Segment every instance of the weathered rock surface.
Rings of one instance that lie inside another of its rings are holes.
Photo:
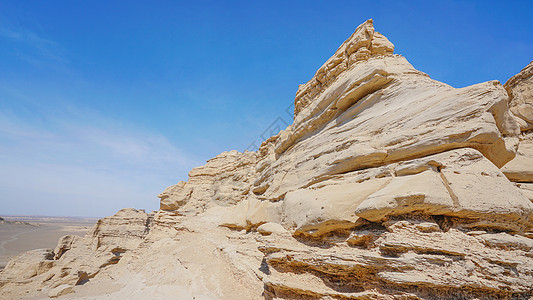
[[[120,260],[122,254],[129,250],[137,248],[144,239],[148,232],[148,224],[151,217],[143,211],[131,209],[123,209],[113,216],[99,220],[92,230],[88,232],[84,238],[73,236],[66,236],[60,239],[55,250],[51,249],[36,250],[12,259],[2,272],[0,278],[0,286],[15,287],[28,284],[27,280],[31,278],[31,283],[39,283],[52,290],[62,285],[68,285],[72,286],[83,284],[96,275],[107,266],[115,264]],[[57,289],[50,293],[56,296],[71,290],[69,289]]]
[[[502,168],[503,173],[512,181],[527,183],[533,183],[533,116],[533,61],[518,74],[514,76],[505,83],[505,87],[509,93],[510,99],[509,106],[521,128],[521,133],[519,136],[519,143],[516,157]],[[526,194],[529,194],[527,185],[525,185]]]
[[[508,92],[510,97],[509,106],[514,115],[515,119],[520,124],[521,132],[519,135],[519,142],[516,157],[505,165],[502,170],[509,180],[516,182],[516,186],[519,187],[523,194],[533,202],[533,108],[533,61],[519,73],[514,76],[505,83],[505,87]]]
[[[65,295],[73,291],[73,285],[63,284],[52,289],[49,293],[49,297],[51,298],[55,298],[60,296]]]
[[[315,298],[390,299],[449,299],[528,298],[531,294],[531,245],[519,242],[532,239],[500,233],[500,237],[494,244],[486,235],[470,236],[463,231],[452,228],[446,231],[442,230],[430,220],[424,221],[411,219],[389,222],[385,231],[374,230],[374,242],[355,247],[348,244],[349,235],[338,235],[330,238],[335,241],[335,246],[327,247],[322,246],[304,245],[290,238],[286,239],[263,237],[265,246],[261,247],[269,272],[264,281],[266,295],[271,298],[297,299],[303,297]]]
[[[533,60],[529,65],[524,68],[521,72],[511,78],[505,83],[505,87],[508,92],[511,99],[510,104],[510,109],[515,116],[516,116],[522,131],[533,129]]]
[[[195,168],[190,171],[188,182],[179,182],[177,185],[169,187],[162,193],[158,196],[161,200],[161,209],[168,210],[174,210],[181,207],[182,213],[190,210],[194,212],[205,211],[209,205],[228,205],[235,204],[243,200],[250,191],[252,174],[255,172],[256,153],[252,152],[241,153],[235,151],[225,152],[210,160],[203,166]],[[203,201],[203,199],[209,199],[212,201]]]
[[[504,166],[502,169],[503,173],[512,181],[517,182],[525,182],[533,183],[533,171],[531,167],[533,164],[533,130],[528,132],[523,132],[520,136],[520,140],[515,158]]]
[[[241,234],[219,226],[208,215],[187,219],[165,211],[155,212],[148,214],[141,210],[123,209],[113,216],[102,219],[84,238],[65,237],[60,240],[55,255],[51,249],[29,252],[13,259],[0,274],[0,299],[56,297],[83,299],[105,298],[110,299],[201,299],[239,299],[258,298],[264,289],[257,277],[263,256],[258,249],[260,245],[252,235]]]
[[[354,33],[296,94],[294,123],[265,141],[257,152],[225,152],[190,172],[188,181],[169,187],[161,195],[161,210],[148,214],[143,211],[126,209],[100,221],[84,238],[63,237],[55,249],[33,251],[14,258],[0,274],[0,298],[36,298],[50,296],[83,299],[96,298],[262,299],[528,299],[533,296],[533,140],[531,132],[532,63],[504,85],[493,81],[458,89],[434,80],[411,66],[406,59],[393,53],[394,45],[374,29],[371,19],[358,27]]]

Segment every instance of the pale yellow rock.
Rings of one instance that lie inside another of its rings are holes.
[[[161,200],[161,209],[168,210],[174,210],[181,208],[182,213],[204,211],[209,206],[219,204],[235,204],[244,199],[248,193],[250,188],[250,180],[255,167],[256,153],[247,151],[243,154],[236,151],[225,152],[208,161],[206,165],[190,170],[188,182],[179,182],[177,185],[169,187],[162,193],[158,196]]]
[[[484,243],[490,246],[494,246],[505,249],[510,250],[519,249],[525,251],[529,251],[533,250],[533,239],[517,235],[513,236],[506,233],[500,233],[496,234],[482,234],[477,237]]]
[[[442,215],[454,210],[454,203],[443,182],[438,172],[428,170],[423,172],[413,175],[395,177],[383,188],[370,195],[355,209],[355,213],[359,216],[374,222],[384,220],[387,216],[406,214],[416,211],[431,215]]]
[[[441,231],[441,229],[436,223],[430,222],[421,222],[419,223],[415,223],[416,228],[420,231],[429,233],[432,232],[436,232]]]
[[[212,210],[218,210],[222,216],[220,223],[219,225],[235,229],[243,229],[250,230],[268,222],[281,223],[282,215],[282,202],[269,202],[271,201],[257,199],[254,195],[249,195],[251,196],[232,207],[216,208],[212,208]]]
[[[511,78],[504,84],[511,98],[510,107],[512,112],[519,120],[522,131],[533,129],[533,60],[519,73]]]
[[[501,168],[502,172],[506,175],[509,180],[517,182],[529,182],[533,183],[533,132],[524,132],[521,136],[516,156],[514,159]]]
[[[218,213],[222,215],[220,222],[220,226],[222,226],[238,230],[245,229],[249,229],[251,224],[248,220],[247,216],[249,207],[249,202],[252,200],[246,199],[237,204],[233,207],[227,207],[218,209]]]
[[[333,183],[330,185],[320,187],[297,190],[287,194],[283,202],[283,225],[297,233],[317,237],[333,230],[348,229],[353,228],[358,218],[355,213],[357,206],[370,194],[376,191],[385,185],[389,180],[382,178],[380,179],[370,180],[359,183],[357,181],[348,179],[337,184]]]
[[[533,183],[518,183],[517,185],[523,194],[533,202]]]
[[[160,208],[166,210],[174,210],[186,204],[188,200],[188,195],[191,191],[187,190],[186,187],[187,182],[181,181],[175,185],[168,187],[160,194],[158,196],[160,199]]]
[[[278,235],[282,235],[289,234],[289,233],[281,224],[270,222],[258,226],[257,231],[258,232],[263,235],[272,235],[270,234]]]
[[[256,226],[268,222],[281,223],[282,215],[282,202],[272,202],[265,200],[260,200],[253,196],[248,198],[248,209],[246,213],[246,220],[249,225]]]
[[[358,64],[342,75],[313,102],[298,114],[290,128],[281,132],[275,143],[276,160],[268,155],[258,161],[265,160],[254,184],[265,199],[281,199],[290,191],[304,187],[325,177],[361,169],[383,165],[397,161],[424,156],[462,147],[471,147],[480,151],[496,165],[501,166],[513,158],[517,138],[505,137],[503,132],[513,133],[518,128],[514,119],[505,118],[501,108],[506,105],[507,95],[502,86],[495,82],[481,84],[461,89],[456,89],[430,79],[425,75],[413,69],[404,58],[395,56],[371,59],[363,64]]]
[[[387,55],[392,54],[394,49],[394,45],[388,41],[386,37],[374,31],[372,20],[368,20],[357,28],[350,38],[345,41],[338,49],[332,57],[318,70],[313,78],[306,84],[300,85],[295,100],[295,107],[294,111],[295,117],[304,108],[311,103],[311,101],[329,85],[341,74],[351,66],[359,61],[364,61],[368,59],[372,56]]]
[[[59,240],[57,245],[54,251],[54,258],[55,260],[59,259],[62,255],[73,247],[73,243],[74,245],[78,243],[79,243],[81,238],[78,236],[70,235],[66,235],[68,236],[64,236]]]
[[[124,249],[131,249],[136,248],[148,232],[147,226],[151,217],[143,210],[138,210],[130,208],[125,208],[116,213],[115,215],[99,220],[92,230],[87,233],[87,235],[92,237],[92,247],[96,250],[101,247],[114,247],[118,246]]]
[[[499,246],[495,247],[463,232],[453,229],[446,231],[420,231],[418,224],[431,223],[413,220],[388,223],[388,231],[370,230],[379,236],[366,247],[353,248],[338,242],[335,247],[317,247],[300,243],[295,240],[264,237],[265,246],[260,249],[265,253],[265,259],[271,271],[264,280],[266,292],[273,298],[293,299],[312,294],[317,298],[324,297],[357,297],[352,292],[360,290],[371,290],[375,292],[374,298],[383,299],[403,299],[407,298],[434,299],[455,299],[459,297],[483,299],[511,297],[509,291],[498,287],[507,286],[526,300],[531,294],[531,283],[532,258],[524,247],[515,247],[511,252]],[[463,290],[464,285],[472,288],[467,291]]]
[[[510,97],[509,106],[516,119],[520,125],[522,132],[519,137],[519,143],[517,153],[515,158],[502,167],[502,172],[512,181],[523,183],[533,182],[533,132],[530,131],[533,129],[533,61],[518,74],[514,76],[505,83],[505,87],[508,92]],[[522,189],[524,194],[533,199],[529,188]]]
[[[443,215],[463,218],[467,220],[464,226],[485,228],[489,227],[514,231],[522,231],[531,223],[533,205],[495,166],[474,149],[457,149],[418,159],[338,175],[305,188],[287,194],[283,202],[283,225],[295,233],[316,237],[323,235],[331,231],[348,229],[356,226],[359,217],[372,222],[384,221],[393,216],[415,213],[430,215]]]
[[[6,266],[1,272],[0,281],[0,287],[9,282],[17,282],[26,280],[42,274],[53,268],[56,263],[53,259],[54,255],[52,249],[36,249],[22,254],[12,258]]]
[[[263,142],[257,152],[225,152],[189,172],[189,179],[168,188],[160,194],[160,211],[150,213],[127,208],[99,221],[84,238],[62,237],[55,250],[39,250],[16,257],[0,273],[0,299],[39,299],[63,293],[65,299],[507,299],[527,299],[533,296],[533,187],[528,175],[532,171],[528,107],[531,103],[531,65],[504,85],[494,81],[457,89],[434,80],[411,66],[404,57],[392,54],[395,46],[375,30],[371,19],[358,27],[306,84],[300,85],[295,98],[295,115],[293,124]]]
[[[73,286],[72,285],[64,284],[51,289],[48,295],[50,298],[54,298],[62,296],[72,292],[73,288]]]
[[[246,219],[247,227],[273,220],[271,214],[265,215],[260,211],[272,210],[270,203],[280,202],[289,209],[295,200],[307,187],[337,175],[430,155],[453,149],[470,147],[478,150],[494,164],[501,167],[515,156],[519,126],[507,108],[508,92],[497,82],[488,82],[460,89],[456,89],[431,79],[425,74],[416,70],[402,57],[392,54],[392,48],[384,37],[375,34],[371,20],[361,25],[305,86],[301,86],[295,100],[297,114],[292,125],[263,143],[258,153],[247,153],[230,152],[219,155],[204,166],[191,171],[189,181],[167,189],[161,196],[161,209],[176,210],[183,214],[197,213],[215,205],[225,205],[247,200],[256,210],[241,207],[239,211],[254,211],[255,220]],[[343,55],[352,55],[363,47],[370,48],[376,35],[376,48],[385,47],[381,54],[350,65],[333,77],[327,77],[328,72],[343,64]],[[308,225],[331,222],[348,227],[355,221],[345,216],[329,217],[336,213],[323,212],[320,199],[314,207],[310,207],[312,201],[305,204],[311,216]],[[322,82],[320,90],[307,98],[301,95],[316,81]],[[292,228],[300,228],[306,222],[291,220],[291,215],[285,223]],[[235,227],[243,226],[242,217],[235,217]],[[300,100],[304,98],[309,100],[305,104]],[[334,197],[327,200],[334,204]],[[266,202],[258,202],[251,196]],[[309,231],[318,231],[310,226]]]
[[[473,220],[474,222],[463,226],[472,227],[484,227],[502,230],[522,231],[532,224],[533,216],[533,207],[526,197],[507,180],[500,170],[477,151],[457,151],[456,155],[451,156],[449,160],[444,163],[441,171],[443,178],[456,205],[455,210],[450,215]]]
[[[62,238],[59,243],[57,249],[65,249],[64,244],[71,245],[56,260],[51,250],[26,253],[17,259],[13,259],[0,274],[0,299],[18,298],[22,295],[40,298],[57,295],[65,298],[80,299],[152,299],[156,298],[217,299],[259,299],[263,289],[255,271],[261,267],[262,254],[257,249],[258,245],[254,236],[232,231],[218,226],[208,213],[189,219],[164,211],[148,214],[140,210],[124,209],[113,216],[103,219],[82,239],[73,239],[71,244],[67,242],[70,238]],[[144,229],[140,229],[140,223],[144,224]]]

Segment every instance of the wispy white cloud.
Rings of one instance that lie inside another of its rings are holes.
[[[5,27],[0,29],[0,36],[11,39],[27,43],[32,44],[38,47],[42,45],[54,45],[55,43],[50,40],[37,35],[33,32],[27,30],[21,29],[16,31]]]
[[[16,45],[23,45],[26,47],[14,47],[15,53],[18,57],[31,63],[41,63],[43,58],[54,61],[56,63],[64,63],[68,62],[65,49],[54,41],[46,37],[42,34],[38,34],[30,30],[22,28],[18,28],[16,29],[3,26],[4,27],[0,27],[0,37]]]
[[[3,212],[43,214],[68,214],[102,216],[111,214],[121,207],[132,207],[152,209],[158,209],[157,194],[169,185],[185,179],[189,169],[200,163],[193,155],[185,154],[167,138],[157,133],[147,131],[140,127],[115,120],[91,110],[78,108],[56,109],[52,112],[41,112],[37,121],[30,115],[23,115],[12,112],[0,111],[0,194]]]

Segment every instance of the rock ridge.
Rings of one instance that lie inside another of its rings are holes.
[[[393,53],[394,45],[374,29],[372,19],[359,26],[307,83],[299,86],[294,102],[295,107],[293,124],[263,142],[257,152],[226,151],[189,172],[189,180],[169,187],[160,194],[160,210],[150,213],[133,209],[123,209],[113,216],[100,220],[84,238],[69,236],[62,238],[55,249],[36,250],[14,258],[0,274],[0,298],[38,298],[44,296],[84,299],[107,298],[258,299],[530,299],[533,295],[533,142],[531,113],[533,105],[533,62],[502,86],[497,80],[455,89],[417,70],[403,57]]]

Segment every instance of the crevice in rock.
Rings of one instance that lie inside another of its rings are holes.
[[[460,206],[459,200],[457,196],[453,190],[448,180],[441,170],[443,168],[441,167],[438,168],[438,173],[441,179],[453,202],[454,208],[459,208]]]

